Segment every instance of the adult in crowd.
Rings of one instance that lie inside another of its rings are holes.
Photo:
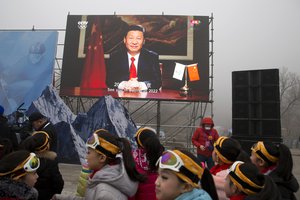
[[[118,89],[129,91],[143,91],[151,89],[159,89],[162,85],[158,54],[143,47],[145,40],[145,29],[140,25],[130,25],[127,30],[123,40],[124,44],[121,48],[111,53],[108,62],[107,68],[106,83],[109,88],[113,88]]]
[[[214,148],[214,144],[217,140],[219,137],[217,130],[212,127],[214,127],[214,123],[211,117],[204,117],[201,121],[200,126],[195,131],[192,137],[192,141],[193,145],[197,148],[197,156],[201,162],[206,163],[207,166],[210,170],[214,165],[214,163],[212,157],[212,153]]]
[[[31,124],[33,129],[36,131],[44,131],[48,134],[50,143],[50,150],[56,152],[57,152],[57,133],[54,126],[53,125],[46,117],[39,112],[34,112],[29,116],[29,120]]]
[[[28,151],[20,150],[9,153],[0,160],[0,199],[4,199],[27,200],[38,200],[38,193],[34,186],[37,180],[38,176],[36,172],[40,165],[39,160],[35,154]]]

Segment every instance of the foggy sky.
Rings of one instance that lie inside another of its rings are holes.
[[[36,29],[65,29],[68,12],[73,15],[77,14],[82,15],[110,15],[115,13],[119,15],[124,14],[136,15],[141,14],[158,15],[163,13],[166,15],[204,15],[209,16],[213,13],[214,21],[214,110],[213,108],[215,124],[229,128],[231,125],[231,111],[232,105],[231,98],[231,75],[232,71],[286,67],[292,72],[300,74],[300,0],[250,0],[246,1],[242,0],[209,0],[205,1],[201,0],[118,0],[111,0],[107,1],[101,0],[30,0],[25,1],[11,0],[2,0],[0,10],[0,29],[31,29],[34,25]]]

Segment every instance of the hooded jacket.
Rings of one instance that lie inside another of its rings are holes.
[[[7,177],[0,177],[0,199],[5,199],[5,198],[9,199],[24,200],[37,200],[38,198],[38,193],[36,189],[28,186],[26,183],[19,181],[15,181]]]
[[[201,189],[196,189],[195,187],[192,191],[184,193],[177,197],[175,200],[212,200],[208,193],[205,190]]]
[[[127,200],[127,198],[134,195],[137,191],[138,183],[131,180],[128,175],[124,166],[123,161],[121,161],[120,164],[112,165],[106,165],[100,170],[95,173],[92,178],[89,178],[85,195],[85,197],[81,197],[62,195],[55,195],[55,199],[70,200],[82,199],[91,200]]]
[[[299,187],[298,181],[296,179],[292,174],[291,178],[289,180],[285,180],[281,177],[278,176],[275,172],[271,172],[269,175],[275,183],[277,186],[281,194],[282,199],[285,200],[296,200],[296,198],[294,194],[295,193],[298,191]]]

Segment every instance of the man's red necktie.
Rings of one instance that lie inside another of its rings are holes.
[[[134,78],[138,77],[137,76],[136,68],[134,63],[135,59],[134,57],[131,57],[130,73],[130,75],[129,79]]]

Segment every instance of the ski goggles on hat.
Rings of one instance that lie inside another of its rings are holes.
[[[39,168],[40,164],[40,160],[39,159],[36,155],[35,153],[30,153],[30,155],[23,167],[26,172],[31,172],[35,171]]]
[[[93,149],[97,151],[98,153],[103,154],[111,158],[115,158],[116,154],[117,154],[120,152],[120,148],[113,144],[98,136],[97,132],[101,131],[99,130],[103,130],[105,129],[102,129],[95,131],[90,138],[89,137],[86,143],[86,146]]]
[[[173,171],[179,172],[181,167],[185,165],[184,164],[181,158],[175,153],[172,151],[168,150],[164,152],[157,162],[156,165],[160,165],[158,166],[162,169],[169,169]]]
[[[263,142],[262,141],[258,141],[258,142],[254,144],[251,148],[251,151],[254,153],[260,158],[270,164],[278,163],[276,162],[280,159],[277,157],[273,156],[269,153],[265,147]]]
[[[40,165],[40,161],[38,157],[37,157],[35,153],[30,153],[29,157],[23,162],[17,166],[17,167],[10,171],[6,173],[1,173],[0,175],[2,176],[11,174],[11,179],[12,177],[15,181],[16,180],[25,175],[27,171],[28,172],[32,172],[36,171],[39,167]]]
[[[260,192],[264,186],[265,185],[259,186],[261,185],[258,185],[252,181],[245,175],[243,173],[240,169],[240,166],[245,162],[237,161],[232,164],[232,165],[229,169],[229,177],[232,182],[242,191],[246,194],[249,195],[253,195]]]
[[[199,187],[199,182],[202,177],[204,171],[205,170],[201,167],[194,161],[189,157],[183,153],[177,150],[172,151],[168,150],[166,150],[159,159],[156,164],[157,166],[158,164],[161,169],[168,169],[174,171],[179,178],[186,182],[191,184],[194,187]]]

